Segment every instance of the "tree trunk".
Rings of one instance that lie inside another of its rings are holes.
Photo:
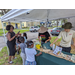
[[[58,23],[59,23],[57,19],[57,26],[58,28]]]
[[[65,19],[63,20],[64,24],[66,23]]]
[[[33,22],[31,22],[31,26],[33,26]]]

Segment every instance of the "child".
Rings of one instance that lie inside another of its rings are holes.
[[[34,45],[32,41],[28,41],[27,44],[27,48],[25,49],[26,57],[25,65],[36,65],[35,56],[35,55],[38,56],[42,54],[42,53],[41,51],[38,55],[35,49],[33,47]]]
[[[23,36],[25,40],[25,44],[27,41],[27,34],[25,33],[23,33]]]
[[[22,58],[23,62],[23,65],[25,65],[26,56],[25,53],[26,44],[24,42],[24,37],[20,37],[19,39],[21,43],[19,43],[21,44],[17,46],[21,49],[21,54],[20,54]]]
[[[16,44],[17,50],[17,54],[19,54],[19,50],[20,50],[18,47],[19,44],[21,43],[19,39],[21,36],[20,32],[18,36],[16,39]]]

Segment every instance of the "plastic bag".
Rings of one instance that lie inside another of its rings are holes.
[[[41,43],[39,42],[34,42],[34,48],[40,49]]]
[[[38,49],[40,49],[41,45],[39,44],[37,44],[36,47]]]

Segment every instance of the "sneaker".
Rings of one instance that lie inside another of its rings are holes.
[[[14,63],[12,62],[14,61],[11,61],[7,63],[11,64]]]
[[[17,57],[13,58],[16,59],[17,59]]]

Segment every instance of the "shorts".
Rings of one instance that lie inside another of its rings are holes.
[[[25,65],[36,65],[36,61],[30,62],[26,60],[25,63]]]
[[[16,50],[20,49],[19,48],[18,45],[20,44],[16,43]]]

